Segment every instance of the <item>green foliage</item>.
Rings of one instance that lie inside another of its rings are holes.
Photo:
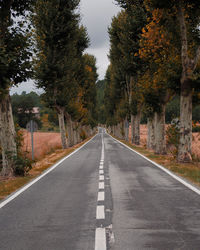
[[[105,100],[106,110],[108,117],[107,122],[111,125],[119,122],[131,113],[133,114],[137,113],[139,109],[141,109],[142,102],[141,89],[141,84],[138,80],[145,70],[145,62],[139,57],[140,40],[143,28],[146,22],[146,15],[143,3],[143,1],[139,1],[117,1],[124,9],[117,16],[113,18],[109,32],[111,46],[109,56],[111,63],[108,73],[111,75],[108,78],[105,91]]]
[[[79,27],[79,15],[74,11],[78,8],[79,1],[59,1],[54,0],[42,1],[38,0],[35,9],[36,14],[33,18],[35,27],[36,28],[35,33],[37,44],[37,58],[35,61],[35,76],[38,86],[44,89],[45,93],[43,96],[46,103],[52,107],[59,106],[63,107],[68,105],[71,99],[73,99],[77,94],[80,71],[82,66],[81,61],[81,57],[83,50],[88,46],[88,39],[86,31],[83,27]]]
[[[38,0],[35,7],[36,14],[33,18],[35,29],[35,36],[37,47],[37,57],[35,60],[35,76],[38,86],[44,89],[45,93],[42,96],[43,101],[48,108],[53,108],[57,113],[62,108],[66,114],[69,114],[73,120],[87,124],[95,125],[95,119],[94,119],[96,112],[95,108],[96,92],[95,84],[97,76],[96,71],[96,59],[91,56],[82,54],[89,44],[88,36],[85,28],[79,25],[80,17],[78,11],[79,0],[65,1],[53,0],[41,1],[43,0]],[[54,119],[54,114],[48,118]],[[87,71],[87,67],[92,70]]]
[[[34,107],[38,107],[41,108],[42,106],[40,99],[40,96],[33,92],[26,94],[26,92],[22,92],[22,94],[21,95],[17,94],[13,94],[15,95],[11,96],[11,100],[13,113],[15,120],[19,125],[22,128],[26,128],[26,124],[31,120],[35,120],[38,124],[40,128],[41,127],[41,123],[39,118],[34,114],[33,109]]]
[[[197,132],[195,133],[200,132],[200,126],[193,126],[192,131],[193,132]]]
[[[17,150],[17,154],[13,159],[13,167],[14,175],[19,176],[25,176],[32,168],[31,162],[28,158],[27,156],[27,152],[23,152],[22,148],[23,144],[23,135],[18,125],[16,125],[16,138]]]
[[[178,96],[176,96],[167,104],[166,109],[166,123],[169,124],[170,124],[172,120],[180,116],[180,97]]]
[[[193,116],[193,121],[196,122],[200,123],[200,105],[199,105],[193,108],[192,118]]]
[[[31,161],[25,156],[27,155],[20,155],[22,154],[18,155],[13,159],[14,161],[14,175],[17,176],[25,176],[32,168]]]
[[[88,54],[84,54],[82,58],[83,58],[84,72],[84,76],[82,80],[82,89],[81,87],[82,93],[82,102],[83,108],[86,112],[83,111],[83,119],[82,123],[85,125],[90,125],[92,128],[96,126],[97,122],[97,95],[96,82],[98,77],[96,63],[96,58],[92,55]]]
[[[107,123],[106,122],[105,110],[104,101],[105,82],[105,80],[100,80],[96,83],[97,95],[97,105],[98,119],[98,123],[103,124]]]
[[[29,33],[30,26],[28,22],[28,15],[33,1],[1,1],[0,4],[0,68],[0,96],[1,98],[8,93],[8,89],[13,85],[15,85],[24,81],[31,76],[31,66],[30,59],[32,55],[30,51],[31,44],[30,31]],[[14,16],[18,16],[18,18],[14,18]]]

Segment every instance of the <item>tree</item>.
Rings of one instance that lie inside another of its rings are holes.
[[[85,116],[86,120],[85,119],[86,124],[91,125],[92,128],[96,126],[97,117],[96,102],[96,82],[98,77],[96,63],[96,58],[92,55],[88,54],[84,54],[83,57],[84,62],[85,76],[84,75],[82,90],[83,88],[83,97],[82,95],[83,103],[83,107],[86,108],[87,112],[87,115]]]
[[[180,33],[179,40],[181,44],[180,52],[182,63],[182,74],[180,80],[181,85],[180,114],[180,140],[178,152],[178,161],[183,162],[189,162],[192,160],[191,155],[192,131],[192,101],[193,89],[198,86],[197,75],[197,66],[199,61],[200,55],[200,41],[199,26],[200,6],[198,0],[180,0],[174,1],[172,0],[168,1],[148,0],[153,7],[161,9],[166,13],[173,13],[175,18],[174,19],[174,26],[179,26]],[[166,27],[170,27],[168,25],[167,19],[163,18],[164,23]]]
[[[140,74],[141,76],[144,71],[144,65],[143,61],[140,57],[138,52],[140,47],[139,45],[141,33],[144,26],[146,22],[146,15],[144,10],[143,1],[118,1],[121,6],[125,9],[119,13],[117,17],[113,18],[110,30],[109,31],[111,43],[110,57],[113,67],[116,68],[116,72],[120,72],[123,79],[121,83],[124,93],[125,103],[121,106],[127,107],[125,122],[126,125],[130,117],[129,112],[131,115],[131,121],[132,133],[131,137],[133,143],[138,144],[140,143],[140,121],[142,101],[139,83]],[[128,139],[128,125],[125,131],[125,138]]]
[[[0,142],[2,150],[3,167],[0,175],[8,176],[13,175],[14,163],[13,159],[16,157],[17,151],[15,137],[15,129],[13,120],[11,103],[9,93],[10,87],[26,80],[31,74],[31,68],[30,59],[31,55],[30,50],[30,40],[29,27],[27,23],[27,17],[31,8],[33,1],[30,0],[26,1],[3,0],[5,1],[0,1]]]
[[[98,123],[100,124],[104,124],[106,123],[105,108],[104,101],[105,85],[105,80],[99,80],[99,82],[98,80],[96,84],[97,92],[97,101]]]
[[[166,153],[165,130],[165,110],[167,102],[171,99],[178,89],[177,84],[180,77],[180,60],[178,44],[173,41],[174,37],[170,29],[166,30],[162,23],[163,11],[156,9],[152,9],[146,4],[146,11],[149,12],[147,25],[142,30],[142,38],[140,42],[141,49],[139,51],[140,56],[145,60],[148,66],[148,69],[143,76],[144,88],[143,92],[146,112],[148,119],[148,134],[147,147],[155,150],[156,153],[161,154]],[[168,19],[168,24],[173,19],[169,14]]]
[[[38,0],[35,9],[36,14],[33,18],[34,21],[38,53],[35,65],[35,76],[37,80],[37,85],[45,90],[44,99],[49,106],[54,108],[57,112],[59,120],[59,124],[61,135],[61,139],[63,148],[67,147],[64,117],[65,111],[71,100],[77,95],[78,87],[79,74],[81,66],[81,58],[83,50],[88,46],[88,40],[85,27],[79,27],[79,15],[77,12],[77,8],[79,4],[79,0],[67,1],[51,0],[45,1]]]

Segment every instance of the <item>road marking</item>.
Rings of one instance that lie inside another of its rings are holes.
[[[0,203],[0,209],[10,202],[26,190],[41,179],[52,171],[57,167],[64,161],[68,158],[75,154],[75,153],[81,149],[92,140],[99,134],[97,134],[90,139],[90,140],[74,151],[70,154],[65,157],[48,169],[42,174],[38,177],[36,178],[32,181],[17,191],[9,196],[4,201]]]
[[[104,205],[98,205],[96,211],[96,219],[105,219],[105,210]]]
[[[100,201],[104,201],[105,199],[105,195],[104,191],[100,191],[99,193],[98,191],[98,196],[97,200]]]
[[[100,181],[104,181],[104,176],[102,175],[100,175],[99,178]]]
[[[105,187],[104,182],[99,182],[99,189],[104,189]]]
[[[104,170],[100,169],[99,172],[100,175],[103,175],[104,174]]]
[[[199,189],[195,187],[191,184],[179,177],[164,167],[149,159],[143,155],[134,150],[125,144],[112,137],[112,136],[108,134],[112,139],[117,141],[117,142],[121,144],[125,147],[132,151],[143,158],[150,162],[154,165],[161,169],[162,170],[175,179],[181,183],[185,186],[193,191],[199,195],[200,195],[200,191]]]
[[[106,232],[105,228],[96,228],[95,235],[95,250],[105,250],[107,249],[106,242]],[[102,145],[101,158],[99,168],[99,190],[104,190],[104,172],[103,168],[104,160],[104,143],[103,132],[102,135]],[[105,209],[104,205],[97,205],[96,212],[96,219],[99,220],[105,220]],[[104,201],[105,199],[105,192],[103,191],[99,191],[98,194],[97,200],[100,201]]]
[[[105,228],[96,228],[95,237],[95,250],[106,250],[106,232]]]

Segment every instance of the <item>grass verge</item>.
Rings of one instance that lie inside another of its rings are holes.
[[[23,177],[13,177],[8,179],[4,179],[0,180],[0,200],[4,199],[5,198],[9,195],[29,182],[38,176],[47,169],[60,160],[64,157],[68,155],[81,146],[89,140],[92,139],[90,138],[92,137],[88,138],[82,142],[67,149],[59,149],[52,153],[47,155],[41,160],[33,164],[32,168],[29,172],[27,176]]]
[[[163,166],[178,175],[188,180],[194,184],[200,187],[200,162],[184,163],[178,163],[174,157],[170,155],[158,155],[153,152],[148,150],[145,148],[140,146],[136,146],[124,140],[119,139],[113,136],[113,137],[122,142],[131,148],[145,156],[151,160]]]

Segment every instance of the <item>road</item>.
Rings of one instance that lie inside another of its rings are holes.
[[[55,168],[13,199],[11,198],[8,203],[0,204],[0,249],[7,250],[86,250],[112,250],[173,249],[196,250],[200,249],[200,195],[196,193],[154,165],[121,144],[100,129],[100,133],[74,154],[64,160]]]

